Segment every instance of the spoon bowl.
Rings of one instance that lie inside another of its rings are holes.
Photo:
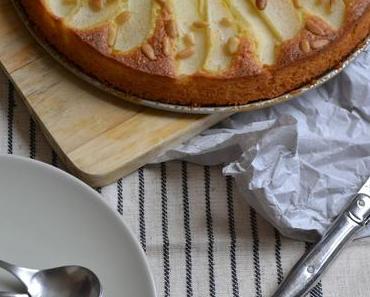
[[[101,289],[99,280],[93,272],[83,267],[77,266],[68,266],[66,267],[61,267],[38,272],[32,277],[29,289],[29,293],[32,297],[36,296],[61,297],[59,296],[68,297],[101,297]]]
[[[66,266],[43,270],[38,270],[15,266],[15,265],[2,261],[0,261],[0,267],[6,270],[18,278],[25,286],[30,297],[102,297],[102,288],[98,277],[90,270],[81,266]]]

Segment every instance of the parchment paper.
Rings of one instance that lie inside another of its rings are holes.
[[[167,152],[156,161],[183,159],[194,163],[211,165],[224,164],[223,173],[234,177],[239,192],[256,211],[288,237],[304,240],[312,240],[325,231],[328,225],[353,196],[370,174],[370,49],[368,49],[339,75],[324,85],[289,102],[259,111],[236,114],[215,127],[204,132],[190,141],[177,148]],[[360,236],[370,235],[369,229]]]

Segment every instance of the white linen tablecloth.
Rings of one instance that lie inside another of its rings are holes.
[[[147,255],[156,283],[158,296],[197,296],[201,297],[230,296],[234,297],[243,296],[269,297],[292,266],[308,247],[305,243],[292,241],[282,237],[239,197],[234,188],[232,180],[222,176],[220,167],[204,167],[182,162],[171,162],[147,166],[109,186],[97,190],[102,193],[102,199],[111,207],[112,211],[116,211],[135,233]],[[32,158],[64,168],[46,141],[12,86],[2,73],[0,73],[0,154],[14,154]],[[370,240],[362,239],[351,244],[311,293],[311,297],[363,297],[370,296]]]

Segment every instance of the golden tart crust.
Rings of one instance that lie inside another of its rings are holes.
[[[180,35],[176,26],[176,19],[165,1],[170,0],[153,0],[155,15],[152,32],[140,45],[125,51],[116,50],[113,46],[117,32],[117,22],[124,25],[125,18],[129,18],[129,11],[125,10],[115,17],[115,22],[109,19],[94,25],[81,28],[72,25],[63,17],[57,16],[48,5],[47,1],[57,1],[90,5],[111,5],[115,0],[20,0],[23,7],[41,35],[60,52],[86,72],[111,86],[143,98],[167,103],[194,106],[214,106],[239,105],[258,100],[268,99],[284,94],[312,81],[337,65],[364,41],[370,35],[370,0],[341,0],[345,6],[342,24],[337,28],[333,28],[323,17],[305,12],[301,14],[301,27],[293,37],[275,41],[273,63],[264,64],[257,53],[256,37],[238,33],[224,41],[224,51],[230,61],[228,66],[218,71],[208,71],[201,67],[192,73],[180,73],[179,68],[179,61],[186,60],[194,54],[194,38],[189,34]],[[206,30],[209,25],[204,21],[193,22],[194,30]],[[257,15],[265,9],[257,0],[254,8]],[[230,19],[220,18],[219,23],[226,27],[230,26]],[[296,9],[302,11],[298,0],[290,0]],[[189,46],[177,49],[180,38]],[[329,4],[339,0],[313,0],[317,2],[329,1]],[[269,6],[271,2],[284,0],[270,0],[264,4]],[[207,0],[196,0],[201,3]]]

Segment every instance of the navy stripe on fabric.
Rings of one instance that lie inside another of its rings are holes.
[[[170,254],[169,256],[170,250],[170,246],[168,232],[168,208],[167,185],[167,171],[166,164],[162,162],[161,167],[161,195],[162,217],[162,226],[163,248],[163,269],[164,289],[163,296],[168,297],[170,296]]]
[[[145,212],[145,181],[144,168],[140,168],[138,171],[139,187],[138,191],[139,203],[139,226],[140,242],[143,249],[146,253],[146,233]]]
[[[8,103],[7,118],[7,122],[8,128],[7,126],[8,133],[7,138],[8,136],[7,145],[7,153],[9,154],[13,154],[13,140],[14,120],[15,99],[14,96],[14,88],[11,82],[9,80],[8,82]]]
[[[311,290],[310,295],[310,297],[321,297],[323,296],[323,292],[322,285],[321,281]]]
[[[121,216],[122,214],[123,216],[123,182],[122,178],[117,181],[117,210]]]
[[[252,234],[253,244],[253,258],[254,272],[255,292],[255,296],[258,297],[262,297],[261,275],[260,259],[259,244],[259,238],[258,229],[257,216],[256,211],[252,208],[250,208],[250,221]]]
[[[236,247],[237,243],[235,227],[234,208],[233,185],[233,181],[231,177],[226,177],[227,200],[228,210],[228,221],[230,237],[230,256],[231,276],[233,297],[239,297],[239,286],[237,273],[236,254]]]
[[[51,153],[52,155],[51,161],[53,166],[58,167],[58,157],[55,151],[53,149]]]
[[[35,121],[31,118],[30,119],[29,127],[30,147],[30,152],[29,154],[30,158],[35,159],[36,155],[36,125]]]
[[[274,229],[275,241],[275,258],[277,277],[277,282],[279,286],[282,282],[284,277],[282,262],[281,255],[281,245],[282,247],[281,241],[281,237],[279,231],[276,229]]]
[[[185,244],[185,259],[186,281],[186,297],[193,297],[192,270],[192,238],[191,234],[190,215],[190,206],[188,186],[188,170],[186,162],[182,162],[181,166],[182,172],[182,188],[183,202],[184,222]]]
[[[209,286],[209,293],[211,297],[215,297],[216,295],[215,276],[214,265],[214,241],[213,222],[211,209],[210,192],[211,179],[210,174],[210,169],[207,165],[204,168],[204,180],[205,192],[206,214],[206,220],[208,239],[208,252]]]

